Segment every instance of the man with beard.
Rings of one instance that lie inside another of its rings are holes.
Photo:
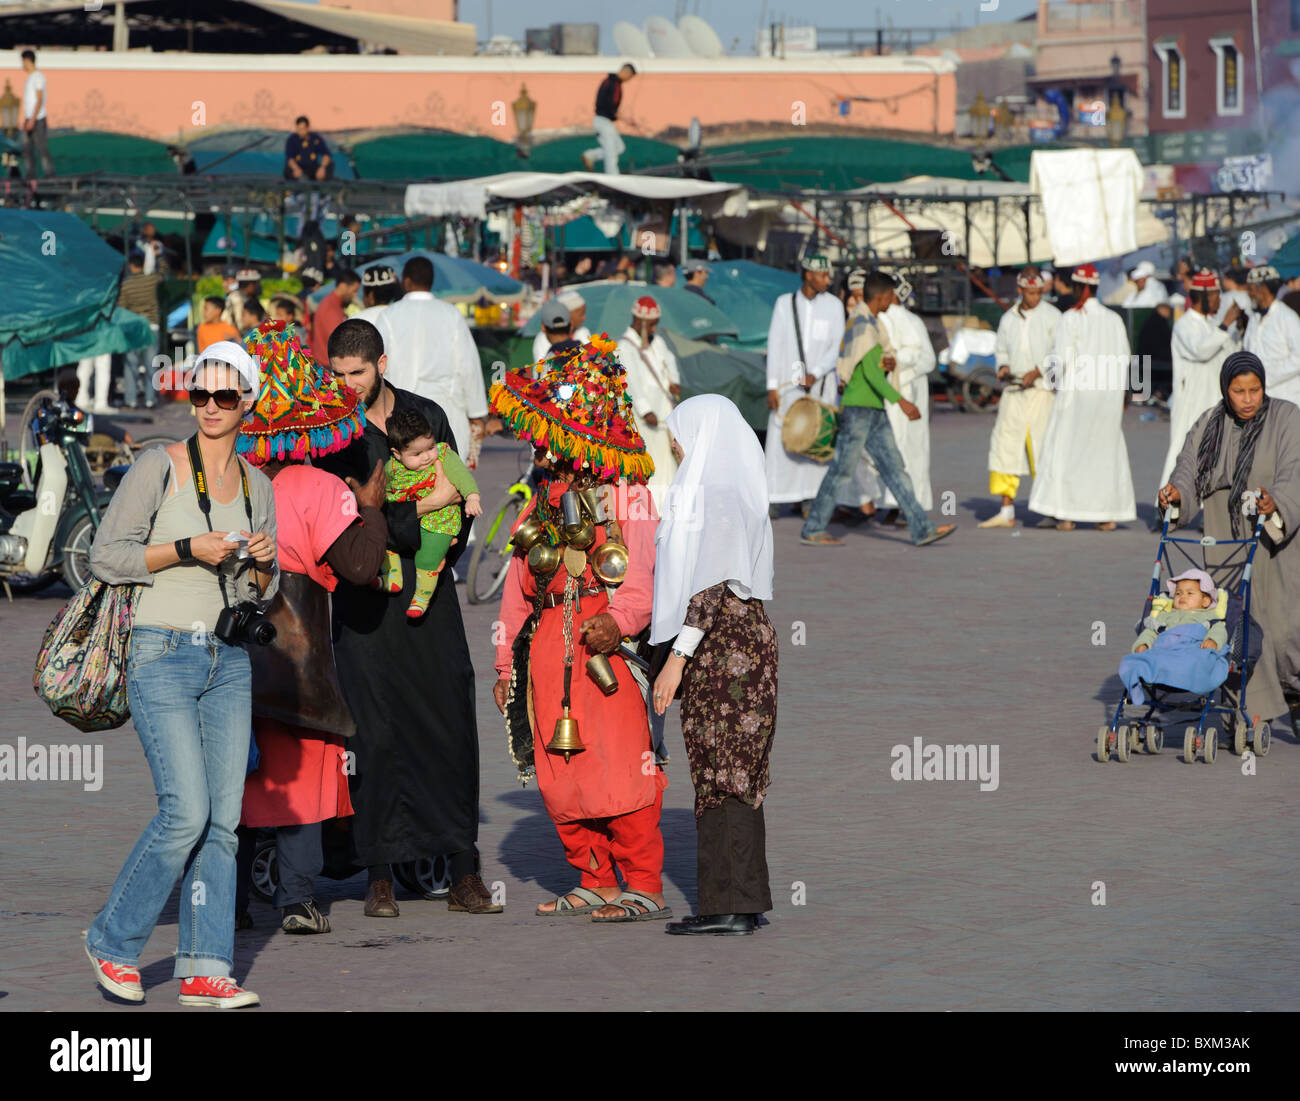
[[[425,616],[417,620],[405,616],[415,584],[414,555],[420,544],[420,516],[461,499],[437,464],[438,485],[420,501],[385,503],[390,545],[406,561],[402,594],[389,594],[374,588],[343,584],[335,591],[336,657],[343,690],[356,722],[356,774],[352,779],[355,849],[369,876],[365,915],[396,918],[391,865],[445,854],[451,883],[449,910],[479,914],[501,913],[479,876],[477,847],[479,767],[473,672],[458,600],[448,571],[443,571]],[[368,321],[350,318],[333,331],[328,347],[330,367],[341,381],[361,397],[367,411],[364,436],[342,451],[325,458],[320,465],[341,477],[364,477],[390,455],[386,424],[398,409],[416,409],[433,426],[435,442],[457,446],[446,416],[438,404],[384,382],[387,361],[380,332]],[[446,559],[452,565],[463,550],[469,520],[462,518],[462,540]]]

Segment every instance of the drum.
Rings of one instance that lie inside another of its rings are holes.
[[[838,427],[838,409],[806,396],[794,401],[784,416],[782,427],[782,442],[787,451],[820,463],[829,462],[834,454],[834,448]]]

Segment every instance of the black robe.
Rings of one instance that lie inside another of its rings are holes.
[[[351,793],[356,813],[351,823],[357,858],[363,866],[401,862],[473,849],[477,838],[479,791],[479,747],[476,723],[474,675],[451,567],[465,549],[470,525],[462,510],[462,527],[424,618],[412,620],[405,615],[415,586],[414,552],[419,548],[420,532],[415,502],[387,502],[385,507],[390,547],[402,555],[403,591],[392,595],[342,582],[334,594],[335,654],[342,689],[356,721],[357,733],[348,746],[356,752],[356,773],[351,778]],[[363,437],[342,451],[318,461],[318,465],[341,477],[349,475],[364,483],[375,464],[391,457],[386,435],[367,420]],[[433,424],[435,440],[456,447],[446,416],[437,403],[391,386],[395,410],[414,406]]]

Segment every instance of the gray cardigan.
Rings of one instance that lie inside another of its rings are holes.
[[[134,583],[151,586],[155,579],[146,566],[145,555],[153,518],[170,490],[170,463],[164,447],[146,449],[133,463],[114,494],[96,535],[89,557],[91,570],[100,581],[115,585]],[[276,542],[275,504],[272,484],[265,474],[241,460],[247,473],[253,517],[252,531],[265,531]],[[231,604],[250,599],[261,605],[269,602],[278,589],[279,571],[277,562],[265,594],[259,594],[251,559],[243,559],[234,566],[234,584],[228,594]],[[191,492],[192,481],[183,491]]]

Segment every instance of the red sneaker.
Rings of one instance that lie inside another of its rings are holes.
[[[96,979],[100,987],[119,998],[133,1002],[142,1002],[145,997],[138,969],[132,966],[116,964],[97,957],[83,943],[83,948],[92,965]]]
[[[179,1000],[181,1005],[198,1006],[209,1006],[228,1009],[261,1004],[259,997],[256,993],[242,989],[228,977],[204,976],[181,980]]]

